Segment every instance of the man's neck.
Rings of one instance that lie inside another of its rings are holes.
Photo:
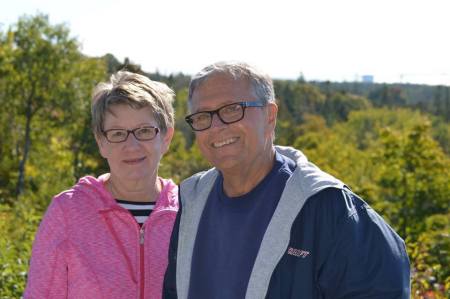
[[[273,166],[275,158],[275,150],[273,146],[270,151],[258,157],[256,157],[249,167],[245,168],[240,167],[237,169],[230,169],[222,171],[221,172],[223,176],[223,188],[226,195],[230,197],[237,197],[246,194],[255,188],[267,175],[271,170]]]

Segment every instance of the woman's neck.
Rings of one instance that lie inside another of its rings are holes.
[[[157,177],[153,180],[137,180],[127,181],[121,180],[111,174],[109,178],[106,182],[106,188],[112,195],[116,199],[120,199],[129,201],[144,202],[155,202],[159,196],[162,189],[162,184]]]

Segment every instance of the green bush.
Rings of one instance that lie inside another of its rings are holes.
[[[41,212],[36,210],[30,205],[18,201],[13,207],[4,205],[0,205],[0,238],[0,299],[20,298],[24,291],[31,252],[32,241],[41,217]]]

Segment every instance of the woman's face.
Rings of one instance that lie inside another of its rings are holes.
[[[135,136],[130,133],[125,141],[120,143],[110,143],[104,135],[96,138],[101,155],[107,160],[110,168],[111,176],[123,181],[140,180],[154,182],[157,176],[159,163],[163,155],[168,149],[171,140],[173,135],[173,128],[168,128],[166,133],[163,135],[159,127],[159,132],[152,140],[142,141],[137,140]],[[137,110],[127,105],[119,104],[111,107],[111,112],[106,112],[103,128],[104,131],[115,129],[121,129],[132,130],[144,126],[149,126],[158,127],[157,123],[152,115],[150,107],[145,107]]]

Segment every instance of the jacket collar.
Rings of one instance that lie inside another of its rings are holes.
[[[75,190],[84,193],[93,206],[95,208],[99,211],[122,210],[123,208],[118,205],[115,199],[105,187],[105,183],[111,174],[107,173],[96,178],[92,176],[86,176],[81,178],[73,188]],[[156,201],[154,211],[167,209],[174,210],[178,210],[178,186],[171,180],[158,177],[162,182],[163,187],[159,197]]]

